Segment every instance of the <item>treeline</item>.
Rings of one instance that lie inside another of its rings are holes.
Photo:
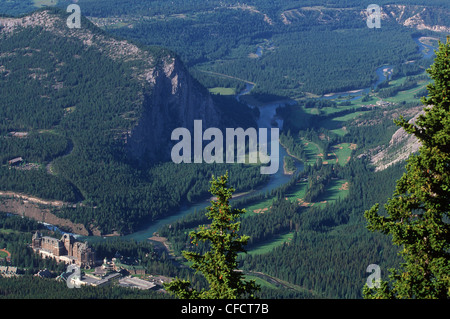
[[[394,118],[387,117],[383,114],[387,109],[376,109],[368,113],[362,115],[359,119],[362,123],[374,121],[369,125],[355,125],[347,126],[348,133],[343,140],[348,142],[358,144],[358,150],[367,150],[372,149],[380,145],[387,145],[395,132],[400,128],[394,124]],[[407,103],[395,107],[397,110],[405,110],[420,105],[420,101]]]
[[[189,238],[188,234],[190,230],[195,228],[200,225],[210,223],[205,214],[206,210],[195,210],[195,211],[168,225],[163,226],[158,232],[160,236],[167,237],[171,243],[174,250],[177,254],[181,254],[181,251],[187,248],[192,248],[189,244]],[[232,207],[241,208],[263,200],[272,199],[274,202],[280,200],[280,207],[285,204],[281,200],[286,192],[295,185],[298,179],[295,175],[288,183],[282,185],[270,191],[262,192],[258,192],[241,197],[236,198],[231,200]],[[270,232],[265,229],[271,226],[266,222],[260,223],[258,219],[247,216],[241,222],[247,224],[248,228],[252,228],[252,233],[256,236],[249,239],[252,244],[276,235],[280,229],[279,227],[271,228]],[[200,245],[199,250],[207,248]],[[232,182],[228,182],[230,186],[234,187]],[[285,225],[281,228],[284,232]],[[271,214],[276,218],[275,214]]]
[[[339,138],[333,133],[331,133],[325,129],[323,123],[334,118],[357,112],[368,111],[368,109],[354,107],[345,109],[327,114],[324,112],[320,112],[320,114],[314,114],[306,113],[302,108],[306,105],[302,102],[295,105],[287,105],[277,108],[277,115],[283,118],[283,127],[282,132],[286,135],[289,131],[291,135],[300,134],[306,134],[302,132],[314,131],[318,133],[325,133],[328,137]],[[321,105],[321,108],[326,107],[334,107],[335,102],[320,103],[318,99],[317,102],[309,102],[309,105]],[[321,144],[325,141],[322,140],[317,140],[317,134],[314,134],[315,142]],[[335,104],[337,108],[339,105]],[[308,138],[311,140],[312,137]]]
[[[306,148],[305,143],[312,142],[316,144],[320,149],[322,154],[327,154],[330,146],[340,140],[334,134],[323,128],[317,130],[309,128],[303,131],[300,131],[296,134],[292,135],[290,130],[287,131],[287,133],[283,132],[280,135],[280,142],[289,152],[293,156],[299,159],[305,163],[310,159],[310,154]]]
[[[188,16],[184,19],[167,16],[163,19],[142,19],[133,24],[133,28],[114,28],[108,31],[146,44],[163,46],[175,50],[192,70],[198,69],[224,74],[257,83],[252,93],[267,96],[288,96],[292,98],[304,97],[306,91],[319,95],[331,92],[339,92],[373,86],[376,81],[375,69],[385,64],[398,64],[421,57],[411,36],[413,31],[401,27],[394,23],[380,33],[368,28],[361,20],[357,19],[354,10],[326,11],[333,23],[327,24],[321,23],[321,12],[317,10],[302,10],[303,17],[290,25],[279,23],[269,24],[261,14],[252,14],[244,10],[217,9],[213,11],[207,11],[210,2],[192,13],[189,8],[198,4],[180,4],[178,11]],[[290,7],[287,2],[277,4],[257,2],[255,6],[273,14],[280,15],[280,9]],[[203,74],[193,72],[205,86],[218,85]],[[260,58],[249,58],[249,54],[256,52],[256,48],[261,45],[265,48]]]
[[[363,211],[377,202],[383,202],[389,196],[397,178],[404,173],[403,163],[391,167],[384,171],[374,173],[369,160],[353,158],[347,165],[321,165],[320,161],[314,165],[306,167],[287,184],[271,193],[258,194],[234,201],[233,207],[241,208],[258,201],[272,199],[270,209],[263,214],[247,214],[241,221],[241,233],[251,236],[247,249],[290,232],[294,234],[292,240],[263,255],[244,255],[241,265],[247,271],[259,271],[300,286],[312,292],[311,296],[325,298],[361,298],[361,291],[367,277],[365,271],[369,264],[375,263],[386,269],[401,261],[389,241],[366,231]],[[380,123],[373,125],[352,126],[350,135],[332,138],[332,142],[353,142],[358,144],[358,149],[366,150],[380,144],[387,143],[397,128],[391,119],[381,117]],[[348,195],[344,201],[340,199],[322,206],[304,207],[285,199],[285,196],[298,181],[307,181],[304,200],[313,202],[320,200],[332,179],[347,180],[350,186]],[[199,225],[208,223],[203,211],[199,211],[160,230],[160,234],[169,238],[173,248],[177,254],[182,250],[193,249],[203,251],[208,247],[191,247],[188,233]],[[313,129],[299,132],[311,139],[319,136]],[[380,118],[378,114],[384,110],[378,110],[366,115],[368,119]]]
[[[372,86],[376,80],[375,70],[380,66],[386,63],[401,63],[406,60],[418,57],[415,44],[407,30],[395,27],[389,29],[389,35],[377,33],[367,28],[349,29],[338,33],[313,27],[309,27],[308,31],[298,30],[273,31],[271,38],[277,50],[266,50],[262,57],[254,60],[244,59],[233,59],[221,61],[210,70],[247,79],[258,84],[254,89],[254,93],[270,93],[284,96],[301,97],[303,92],[309,92],[319,95],[332,92],[340,92]],[[386,39],[397,39],[395,45]]]
[[[255,39],[260,35],[270,31],[270,26],[258,15],[250,15],[246,12],[241,10],[232,10],[222,9],[206,12],[202,12],[205,8],[204,4],[199,13],[195,13],[197,19],[179,19],[175,18],[144,20],[135,24],[132,31],[125,28],[113,29],[108,31],[126,38],[136,40],[147,45],[156,45],[168,48],[176,52],[189,67],[202,63],[222,59],[230,54],[232,49],[242,50],[241,45],[256,51]],[[234,75],[239,78],[244,78],[236,74],[224,73],[230,75]],[[232,22],[239,19],[239,23]],[[246,56],[252,52],[245,52]]]
[[[320,158],[315,169],[312,169],[311,166],[307,166],[304,173],[301,175],[305,176],[308,180],[304,201],[312,203],[319,201],[325,193],[329,184],[332,179],[336,179],[340,177],[345,179],[345,176],[339,176],[338,172],[339,168],[335,165],[322,165]]]
[[[252,167],[240,164],[227,165],[215,164],[195,164],[197,165],[166,163],[150,168],[146,173],[124,166],[114,168],[111,163],[109,167],[100,166],[96,172],[88,163],[80,163],[73,167],[73,179],[77,185],[83,185],[88,194],[86,206],[66,207],[61,210],[60,215],[77,223],[81,223],[87,226],[94,222],[106,233],[116,231],[127,234],[136,230],[144,223],[160,218],[176,211],[182,203],[191,203],[208,197],[209,181],[212,175],[224,174],[227,169],[230,173],[230,179],[235,183],[237,191],[244,191],[253,189],[267,181],[267,176],[260,174],[259,167]],[[92,184],[92,178],[104,182]]]
[[[336,176],[348,180],[351,186],[346,200],[338,200],[333,204],[327,204],[322,207],[302,207],[295,201],[291,202],[284,198],[284,192],[280,192],[273,199],[270,209],[263,214],[252,214],[241,219],[241,233],[251,236],[247,249],[292,231],[294,235],[290,242],[282,245],[263,255],[243,255],[241,265],[245,271],[258,271],[303,287],[312,292],[312,296],[324,298],[361,298],[361,291],[366,279],[365,267],[375,262],[385,269],[399,262],[399,258],[389,241],[366,231],[363,215],[364,210],[375,202],[381,202],[389,195],[389,188],[395,184],[395,178],[403,174],[403,165],[397,165],[379,173],[374,173],[369,167],[369,163],[363,160],[353,161],[343,167],[336,165],[333,170],[330,164],[316,169],[316,178],[320,174],[331,176],[329,171],[321,173],[321,169],[336,171]],[[201,251],[208,249],[200,245],[194,248],[190,243],[189,232],[200,224],[208,224],[203,211],[199,211],[184,219],[160,230],[160,234],[168,237],[175,251],[195,249]],[[245,206],[236,202],[232,205],[239,208]],[[315,172],[304,172],[310,176]]]
[[[45,226],[29,219],[0,212],[0,248],[6,248],[11,254],[11,260],[8,264],[6,260],[1,261],[0,265],[17,266],[19,277],[13,278],[17,280],[15,286],[13,281],[0,277],[0,296],[5,297],[6,290],[8,297],[25,298],[40,298],[44,296],[51,299],[58,291],[61,286],[68,290],[65,282],[57,283],[54,279],[66,270],[67,265],[62,262],[58,263],[52,258],[42,258],[33,252],[30,246],[31,239],[35,231],[39,230],[45,236],[60,238],[61,233],[48,230]],[[140,265],[145,268],[146,273],[171,277],[181,273],[194,279],[196,285],[205,286],[202,278],[195,275],[190,269],[184,268],[180,269],[171,257],[163,250],[155,248],[153,244],[147,241],[140,242],[118,238],[110,238],[100,241],[93,241],[88,244],[94,248],[98,260],[117,258],[121,259],[130,264]],[[129,290],[117,286],[117,291],[87,290],[78,296],[98,298],[120,298],[121,293],[125,299],[129,294],[137,298],[141,297],[160,296],[142,292],[142,294],[130,294]],[[31,280],[38,280],[34,274],[43,269],[48,269],[55,277],[45,283]],[[22,283],[32,285],[47,285],[44,291],[37,292],[29,290],[21,291]],[[66,298],[67,294],[61,294],[61,298]]]
[[[17,16],[27,12],[30,12],[36,9],[32,0],[16,0],[12,1],[8,0],[0,0],[0,15]]]
[[[196,79],[204,86],[208,88],[220,87],[231,88],[235,89],[235,92],[238,93],[246,88],[246,83],[242,81],[214,74],[209,73],[192,67],[189,71],[192,76]]]
[[[18,268],[19,274],[26,274],[30,275],[34,274],[40,269],[48,269],[51,271],[62,272],[65,268],[65,264],[59,264],[52,259],[43,259],[36,255],[29,246],[34,231],[38,230],[48,235],[48,233],[43,225],[29,219],[13,215],[9,216],[7,213],[0,212],[0,248],[4,248],[11,253],[11,262],[8,265],[5,259],[0,264],[5,266],[10,265]]]

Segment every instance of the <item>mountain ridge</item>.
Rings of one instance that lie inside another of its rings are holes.
[[[163,48],[142,46],[108,35],[83,17],[80,29],[69,29],[66,24],[67,13],[57,8],[42,9],[18,18],[0,18],[0,55],[1,89],[5,92],[0,101],[1,108],[0,136],[5,143],[0,144],[0,151],[9,155],[0,167],[0,190],[19,193],[43,199],[83,204],[63,207],[57,216],[85,226],[92,233],[127,233],[139,225],[142,220],[158,218],[173,211],[189,193],[199,196],[205,186],[195,178],[202,167],[179,168],[180,179],[188,179],[185,186],[174,181],[154,178],[161,170],[173,169],[170,162],[152,172],[153,163],[168,160],[172,129],[182,126],[190,129],[195,119],[203,120],[208,127],[219,127],[240,121],[236,114],[226,111],[218,98],[213,98],[205,88],[191,76],[176,54]],[[50,137],[56,140],[64,139],[73,144],[70,153],[60,157],[52,153],[46,157],[40,156],[39,148],[52,150]],[[32,163],[29,170],[8,167],[7,160],[21,156],[25,163]],[[20,140],[8,136],[11,131],[35,132]],[[18,144],[14,153],[10,152],[12,144]],[[45,168],[51,162],[51,175]],[[26,144],[36,140],[31,149]],[[247,181],[248,185],[257,182]]]

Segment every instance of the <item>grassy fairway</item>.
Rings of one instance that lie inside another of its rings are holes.
[[[268,199],[261,201],[255,204],[249,206],[245,208],[247,212],[248,213],[254,214],[255,213],[263,213],[267,211],[272,205],[272,203],[275,198],[268,198]],[[249,215],[249,214],[245,214],[244,217]]]
[[[336,179],[337,180],[332,180],[328,185],[325,194],[320,199],[320,203],[336,201],[336,200],[345,198],[348,194],[349,190],[349,185],[348,181],[344,180]]]
[[[347,134],[347,131],[345,127],[346,123],[354,119],[364,113],[364,111],[356,111],[358,112],[353,112],[345,115],[331,118],[329,118],[321,122],[320,125],[321,126],[340,136],[343,136]]]
[[[252,275],[245,275],[244,278],[247,281],[251,280],[255,280],[256,284],[260,285],[262,287],[266,287],[271,289],[275,289],[279,288],[275,285],[265,280],[260,278],[260,277]]]
[[[308,182],[306,181],[300,181],[291,189],[289,193],[286,193],[286,197],[290,200],[297,200],[304,197],[305,196]]]
[[[319,157],[323,157],[323,152],[321,148],[315,143],[302,139],[302,141],[301,141],[305,148],[307,160],[304,164],[307,165],[314,165]]]
[[[313,207],[311,206],[318,207],[316,206],[322,207],[328,204],[332,204],[339,199],[343,199],[348,196],[349,192],[349,185],[348,181],[339,179],[335,179],[330,182],[327,186],[324,194],[318,199],[314,202],[310,203],[311,202],[305,202],[301,196],[297,198],[299,205],[306,207]]]
[[[329,158],[335,158],[335,160],[330,160],[327,162],[332,163],[336,162],[342,166],[346,165],[350,159],[352,151],[357,148],[356,144],[346,143],[341,143],[343,144],[339,144],[332,147],[332,153],[328,154]]]
[[[293,237],[293,233],[286,233],[288,234],[280,235],[276,236],[275,238],[270,240],[266,242],[261,243],[248,250],[248,254],[252,255],[263,254],[267,253],[274,249],[275,247],[283,245],[284,243],[288,243],[292,238]]]
[[[383,100],[394,103],[399,103],[404,101],[407,102],[415,102],[419,99],[414,96],[423,89],[425,89],[429,81],[422,81],[418,83],[418,86],[409,90],[401,91],[398,92],[395,96],[386,98]]]
[[[235,89],[234,88],[216,87],[215,88],[211,88],[209,89],[210,93],[214,94],[223,95],[235,95],[236,93]]]

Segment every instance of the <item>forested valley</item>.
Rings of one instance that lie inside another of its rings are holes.
[[[256,278],[261,285],[260,298],[306,298],[359,299],[368,275],[366,266],[377,263],[384,271],[401,263],[397,250],[386,237],[368,232],[363,213],[375,203],[384,203],[392,194],[396,181],[405,171],[405,161],[377,171],[371,156],[386,148],[398,128],[392,121],[403,115],[409,120],[421,110],[420,96],[426,96],[429,78],[423,71],[432,64],[433,58],[423,59],[414,38],[444,39],[443,33],[406,27],[387,19],[380,30],[367,28],[364,19],[355,19],[355,12],[363,11],[369,3],[334,0],[319,8],[316,1],[249,1],[242,5],[229,1],[107,1],[79,0],[83,15],[89,18],[91,30],[131,41],[159,56],[170,52],[180,57],[192,76],[212,93],[216,105],[239,126],[247,127],[257,123],[259,112],[236,101],[235,96],[252,84],[252,92],[240,98],[245,104],[262,105],[281,101],[276,116],[283,123],[279,140],[290,156],[286,158],[287,171],[293,171],[288,182],[268,192],[256,192],[270,181],[270,177],[261,175],[258,165],[232,164],[177,165],[168,161],[139,167],[126,156],[120,135],[128,125],[127,115],[138,113],[140,84],[132,77],[131,70],[142,65],[107,59],[96,50],[86,50],[75,40],[67,41],[37,29],[1,39],[0,72],[1,107],[0,113],[0,189],[67,202],[58,212],[58,216],[107,233],[129,234],[136,232],[152,221],[174,214],[180,207],[207,201],[210,177],[229,173],[229,184],[245,196],[233,199],[232,206],[248,210],[241,220],[241,234],[250,236],[246,253],[239,256],[239,266],[248,278]],[[2,298],[165,298],[169,296],[149,292],[145,293],[119,288],[72,290],[53,280],[36,279],[33,275],[39,269],[47,268],[56,274],[62,272],[66,266],[34,256],[28,245],[35,230],[59,237],[36,221],[0,213],[0,246],[12,253],[12,264],[20,268],[21,278],[0,278]],[[117,252],[134,259],[150,273],[189,279],[197,290],[206,286],[205,279],[189,269],[180,256],[183,250],[206,251],[207,246],[190,246],[189,232],[209,222],[204,210],[200,209],[162,227],[154,234],[168,240],[171,254],[154,243],[116,238],[103,241],[93,240],[91,244],[102,257],[112,258]],[[449,25],[447,1],[431,0],[426,4],[433,8],[423,23]],[[11,1],[0,0],[0,12],[15,16],[36,9],[34,1],[22,2],[20,6],[11,6]],[[375,71],[382,66],[393,68],[391,77],[374,86],[379,77]],[[18,156],[24,160],[14,168],[8,162]],[[406,5],[424,5],[423,1],[405,0]],[[365,90],[360,95],[347,95],[352,90]],[[58,1],[58,6],[64,9],[70,1]],[[26,137],[16,137],[14,132],[27,132]],[[340,92],[330,98],[326,94]]]
[[[129,122],[123,114],[139,113],[140,84],[132,78],[130,64],[114,62],[93,49],[85,50],[77,40],[53,37],[51,33],[35,28],[2,39],[2,51],[12,53],[1,56],[1,62],[5,67],[0,87],[3,93],[0,124],[1,176],[1,189],[31,195],[50,200],[61,200],[67,203],[60,215],[89,228],[93,224],[105,233],[117,232],[122,233],[132,232],[144,220],[151,220],[165,216],[184,202],[192,202],[208,195],[208,176],[231,170],[233,181],[241,191],[252,189],[264,182],[267,177],[258,174],[258,168],[239,165],[176,165],[171,162],[137,167],[127,154],[120,132],[128,129]],[[228,118],[235,117],[238,124],[245,127],[254,121],[250,109],[247,117],[237,117],[233,108],[240,107],[217,96],[216,103]],[[13,169],[8,165],[8,161],[18,157],[23,159],[21,165]],[[166,54],[163,49],[153,49],[155,56]],[[13,132],[25,132],[26,137],[16,137]],[[103,32],[93,26],[95,32]],[[73,205],[82,201],[83,205]]]

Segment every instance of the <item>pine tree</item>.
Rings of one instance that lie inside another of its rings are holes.
[[[183,256],[192,263],[191,268],[202,273],[208,282],[210,289],[199,291],[192,289],[189,281],[177,279],[166,285],[167,290],[182,299],[222,299],[255,298],[254,294],[259,288],[254,281],[244,281],[242,272],[237,269],[238,264],[237,260],[238,252],[245,252],[244,248],[250,236],[239,235],[240,222],[236,221],[245,210],[232,208],[229,203],[235,189],[227,187],[228,173],[216,179],[212,178],[210,191],[212,195],[216,196],[216,200],[211,201],[211,205],[206,214],[212,221],[210,225],[201,225],[197,231],[190,232],[193,246],[201,242],[209,242],[210,250],[203,254],[190,251],[183,251]]]
[[[378,215],[378,204],[365,213],[369,230],[392,235],[393,243],[401,247],[400,253],[404,260],[401,269],[391,269],[390,281],[381,281],[380,287],[370,288],[366,285],[363,291],[365,298],[393,298],[398,299],[409,298],[437,298],[441,299],[450,298],[450,226],[449,222],[450,200],[450,45],[448,37],[446,44],[440,42],[434,63],[428,71],[433,81],[428,86],[428,96],[422,99],[425,113],[419,117],[415,124],[408,123],[403,117],[397,123],[407,132],[417,137],[421,144],[418,154],[410,156],[406,166],[406,172],[397,182],[396,190],[385,206],[388,217]]]

